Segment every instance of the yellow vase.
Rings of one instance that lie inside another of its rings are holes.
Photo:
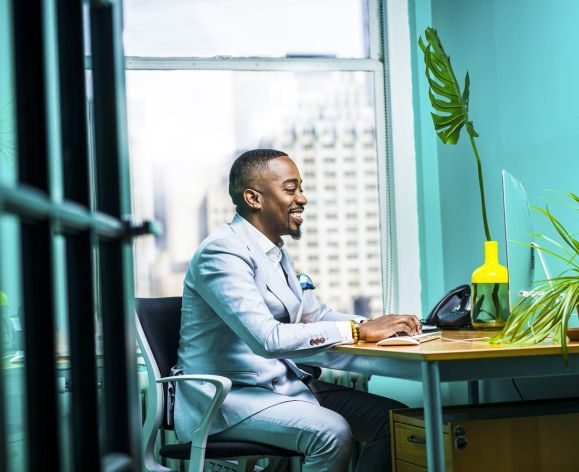
[[[509,315],[508,282],[508,272],[507,268],[499,264],[498,253],[498,245],[497,241],[487,241],[484,243],[485,251],[485,262],[473,272],[471,280],[472,284],[471,307],[471,318],[473,327],[477,329],[501,329],[504,325]]]

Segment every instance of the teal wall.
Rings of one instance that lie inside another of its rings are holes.
[[[435,135],[430,114],[431,110],[422,54],[417,45],[418,38],[428,25],[436,28],[461,83],[468,69],[471,79],[470,117],[480,135],[477,144],[483,163],[491,235],[501,243],[501,262],[506,263],[501,181],[501,169],[506,169],[525,184],[531,205],[544,206],[554,195],[550,190],[579,193],[579,53],[576,47],[579,42],[579,2],[566,0],[550,3],[537,0],[409,0],[409,16],[412,53],[414,116],[417,169],[417,189],[423,314],[446,290],[470,281],[471,272],[482,263],[484,236],[475,161],[467,136],[463,135],[457,146],[443,145]],[[517,384],[525,399],[579,395],[579,376],[560,382],[541,379],[518,379]],[[370,391],[392,397],[413,406],[422,405],[422,388],[418,382],[401,381],[374,376],[369,384]],[[483,401],[518,400],[519,396],[510,379],[482,382]],[[443,383],[442,395],[444,404],[465,403],[467,399],[466,382]],[[559,205],[550,206],[573,231],[579,232],[579,218],[569,208]],[[538,214],[533,216],[536,231],[554,236],[551,226]],[[562,265],[549,260],[552,271],[562,270]]]
[[[434,140],[422,56],[416,45],[418,37],[429,24],[436,28],[461,82],[467,69],[471,78],[470,117],[480,135],[477,142],[483,163],[491,234],[502,246],[504,263],[504,223],[502,219],[501,169],[505,168],[525,184],[531,204],[544,206],[553,190],[579,192],[579,54],[576,47],[579,42],[579,2],[567,0],[549,3],[538,0],[472,0],[410,0],[410,15],[415,113],[420,235],[421,245],[423,311],[429,308],[440,294],[441,283],[445,290],[468,281],[471,273],[482,261],[483,230],[474,156],[465,133],[456,147]],[[571,227],[579,232],[578,218],[567,207],[556,205],[551,207]],[[550,227],[538,214],[533,216],[537,231],[552,234]],[[562,265],[552,262],[550,267],[561,270]]]

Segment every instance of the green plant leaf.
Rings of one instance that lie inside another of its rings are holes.
[[[454,73],[449,57],[445,52],[434,27],[425,29],[426,44],[420,37],[419,45],[424,54],[424,59],[426,66],[426,75],[430,87],[429,96],[432,106],[437,113],[431,113],[436,131],[441,140],[446,144],[456,144],[459,139],[461,129],[466,126],[467,132],[473,137],[478,137],[472,122],[468,120],[468,107],[470,91],[470,79],[467,71],[462,92]]]
[[[540,234],[531,234],[536,238],[542,239],[551,245],[551,247],[543,247],[533,243],[523,243],[524,245],[533,247],[549,255],[560,259],[568,264],[568,268],[556,277],[550,278],[546,284],[535,289],[543,294],[538,298],[526,298],[520,301],[514,308],[502,331],[491,340],[491,344],[509,344],[515,346],[528,345],[543,341],[552,333],[553,341],[560,344],[565,365],[568,365],[567,329],[570,317],[574,310],[579,308],[579,243],[557,218],[552,214],[549,208],[543,208],[532,207],[548,219],[565,245],[547,236]],[[578,208],[579,199],[576,194],[567,194]]]
[[[450,59],[443,47],[434,28],[428,27],[425,32],[426,43],[421,36],[418,42],[423,54],[426,67],[425,72],[429,85],[429,98],[435,112],[431,113],[435,129],[442,142],[446,144],[456,144],[460,137],[461,128],[465,127],[469,135],[474,154],[477,161],[477,168],[481,201],[481,207],[486,241],[492,240],[487,219],[482,169],[482,165],[474,138],[479,136],[474,127],[473,122],[468,120],[468,109],[470,94],[470,78],[467,71],[462,92],[453,70]]]
[[[575,252],[579,252],[579,241],[573,238],[565,228],[558,220],[556,217],[552,215],[547,207],[544,209],[536,207],[531,207],[541,213],[549,219],[552,225],[559,234],[565,243]]]
[[[562,256],[564,255],[559,254],[552,250],[542,246],[536,244],[536,243],[532,243],[528,245],[534,248],[537,250],[550,255],[561,260],[566,263],[570,262],[572,256],[571,252],[564,248],[562,249],[568,256],[569,257]]]

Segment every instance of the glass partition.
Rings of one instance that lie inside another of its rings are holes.
[[[24,330],[21,288],[20,284],[21,276],[19,227],[18,220],[12,216],[0,215],[0,372],[2,389],[0,391],[0,432],[3,432],[0,442],[4,440],[5,458],[5,465],[0,456],[0,469],[4,466],[9,470],[26,470],[27,465],[26,456],[28,445],[28,437],[26,425],[26,366],[24,354]],[[8,0],[0,0],[0,184],[14,186],[17,179],[15,93],[13,74],[12,38],[10,6]]]

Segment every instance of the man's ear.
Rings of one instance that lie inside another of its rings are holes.
[[[252,189],[246,189],[243,193],[243,198],[248,208],[252,210],[256,210],[261,209],[262,205],[262,197],[260,193]]]

